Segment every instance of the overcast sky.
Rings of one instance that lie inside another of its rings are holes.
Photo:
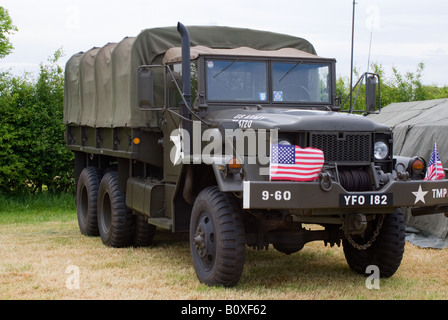
[[[337,75],[348,76],[350,71],[350,49],[353,0],[228,0],[221,1],[207,0],[172,0],[166,1],[144,0],[77,0],[1,0],[0,5],[7,9],[19,31],[10,38],[15,48],[13,53],[0,61],[0,69],[11,69],[13,73],[20,74],[25,70],[37,72],[39,64],[46,61],[61,46],[66,56],[60,61],[63,65],[75,52],[86,51],[95,46],[102,46],[109,42],[117,42],[127,36],[137,36],[142,29],[176,25],[178,21],[186,25],[217,25],[258,29],[288,34],[305,38],[313,44],[320,56],[337,58]],[[416,71],[418,63],[424,62],[423,82],[427,84],[448,85],[448,0],[357,0],[355,15],[355,37],[354,64],[362,71],[367,69],[370,39],[372,34],[370,61],[382,64],[386,73],[390,74],[393,65],[403,74]]]

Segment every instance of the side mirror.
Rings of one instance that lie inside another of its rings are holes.
[[[368,114],[377,112],[376,111],[376,93],[377,77],[374,75],[366,75],[366,111]]]
[[[152,66],[141,66],[138,68],[137,75],[138,99],[138,108],[142,110],[154,108],[154,83]]]

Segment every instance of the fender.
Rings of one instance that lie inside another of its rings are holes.
[[[218,186],[219,190],[222,192],[243,192],[243,179],[241,174],[237,173],[230,173],[226,165],[214,163],[211,164]]]

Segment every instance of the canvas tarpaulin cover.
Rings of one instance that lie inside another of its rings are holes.
[[[97,127],[158,127],[158,111],[140,111],[137,107],[137,70],[140,65],[161,65],[167,49],[181,46],[181,38],[176,27],[167,27],[143,30],[137,37],[128,37],[117,43],[109,43],[101,48],[93,48],[87,51],[75,54],[67,62],[65,71],[64,124]],[[308,41],[298,37],[256,30],[215,26],[209,27],[194,26],[188,27],[191,46],[205,46],[211,48],[231,49],[241,47],[248,47],[260,50],[277,50],[283,48],[292,48],[315,54],[314,48]],[[154,100],[156,107],[162,108],[164,103],[163,78],[163,69],[154,69]]]
[[[444,168],[448,168],[448,99],[440,99],[436,100],[419,101],[402,103],[394,103],[382,109],[381,113],[369,115],[372,120],[389,126],[393,129],[394,139],[394,155],[410,157],[415,156],[422,156],[428,164],[435,141],[437,144],[437,148]],[[424,216],[412,217],[409,212],[405,212],[405,219],[406,225],[441,238],[446,240],[448,232],[448,220],[443,213]]]

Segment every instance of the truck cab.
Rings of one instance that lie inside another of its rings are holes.
[[[335,60],[322,58],[300,50],[290,48],[271,51],[265,51],[244,47],[232,49],[213,49],[201,46],[191,48],[191,55],[193,68],[197,69],[196,76],[192,81],[197,83],[193,96],[195,100],[193,105],[197,108],[228,107],[245,105],[282,107],[301,107],[310,108],[314,107],[328,110],[335,105],[336,92],[335,83]],[[180,71],[181,65],[180,48],[170,48],[165,55],[164,62],[174,70]]]

